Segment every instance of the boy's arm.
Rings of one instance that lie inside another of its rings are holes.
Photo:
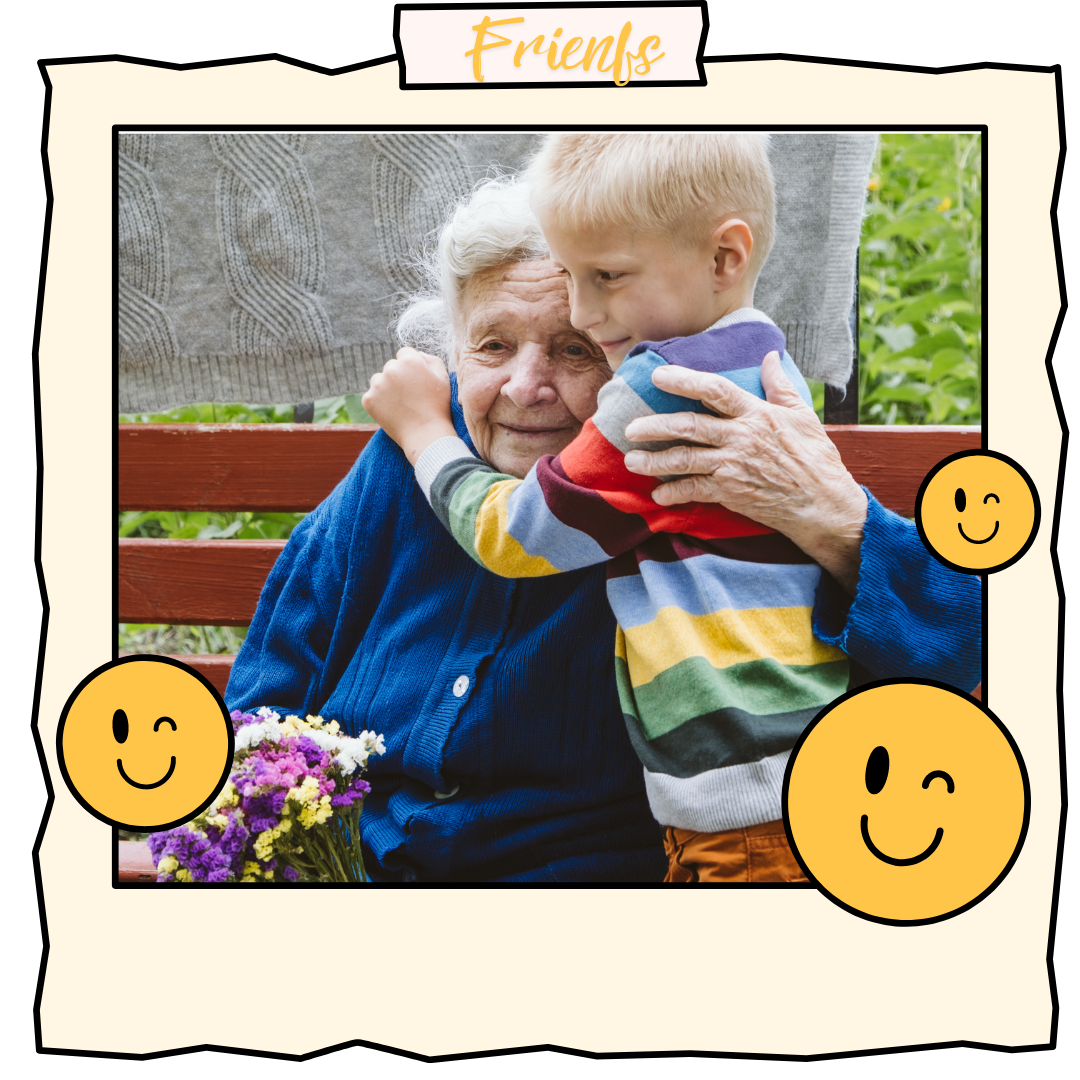
[[[465,443],[456,437],[443,437],[427,448],[416,463],[416,478],[437,516],[469,555],[484,568],[503,577],[541,577],[599,564],[634,546],[643,537],[626,528],[627,515],[618,515],[618,535],[606,535],[604,527],[610,523],[597,520],[596,494],[569,481],[560,468],[558,458],[544,457],[523,480],[501,473],[472,455]]]
[[[361,400],[365,408],[399,446],[416,469],[417,480],[437,515],[459,543],[481,566],[505,577],[536,577],[606,561],[607,553],[580,537],[569,564],[561,556],[566,537],[556,537],[551,559],[523,546],[520,537],[535,539],[536,518],[545,519],[544,497],[513,501],[518,513],[508,522],[506,505],[522,481],[498,472],[475,458],[465,443],[457,437],[451,420],[449,381],[440,360],[411,349],[402,349],[371,381],[371,387]]]
[[[543,576],[590,566],[614,558],[659,532],[688,532],[701,537],[729,537],[764,533],[770,531],[720,506],[657,506],[650,494],[658,481],[628,472],[623,455],[631,446],[624,433],[629,420],[661,411],[686,411],[688,400],[656,390],[650,376],[655,366],[667,362],[653,353],[643,353],[625,362],[615,377],[599,393],[597,413],[585,423],[579,436],[556,457],[542,457],[523,481],[510,477],[477,460],[459,438],[447,436],[428,446],[416,462],[417,478],[437,515],[466,551],[486,569],[505,577]]]
[[[523,481],[499,472],[475,458],[454,432],[449,418],[449,390],[440,361],[404,349],[373,382],[362,402],[416,465],[418,482],[442,523],[479,565],[504,577],[536,577],[577,569],[609,560],[660,532],[687,532],[706,537],[749,535],[770,531],[720,506],[658,507],[649,494],[658,481],[628,472],[622,458],[631,445],[625,438],[625,427],[632,419],[662,411],[685,411],[688,400],[656,390],[651,381],[652,368],[667,361],[649,351],[625,361],[617,376],[600,391],[597,414],[586,422],[579,436],[557,457],[543,457]]]
[[[599,392],[597,413],[583,425],[582,431],[557,457],[543,456],[522,481],[502,473],[476,459],[461,440],[447,436],[429,444],[416,461],[417,480],[439,518],[468,553],[484,568],[505,577],[536,577],[578,569],[604,562],[636,546],[658,531],[679,531],[691,507],[661,508],[648,496],[656,481],[627,472],[621,451],[606,435],[617,431],[619,439],[627,422],[647,407],[633,392],[628,393],[621,372]],[[685,400],[672,397],[685,409]]]

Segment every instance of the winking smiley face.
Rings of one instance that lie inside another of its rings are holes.
[[[205,680],[183,664],[161,657],[125,657],[96,670],[75,689],[62,713],[57,738],[59,765],[70,788],[84,808],[103,821],[136,831],[170,828],[194,816],[207,806],[227,777],[234,744],[232,729],[224,704]]]
[[[899,681],[872,685],[845,696],[817,717],[793,752],[784,784],[784,812],[793,850],[812,881],[841,907],[875,921],[897,924],[929,923],[958,914],[986,896],[1002,879],[1018,853],[1027,826],[1029,798],[1027,777],[1017,748],[1000,722],[968,696],[939,684]]]
[[[1028,474],[1014,461],[994,451],[974,450],[952,455],[941,462],[925,477],[917,496],[915,513],[918,530],[928,549],[945,565],[964,572],[995,572],[1010,566],[1026,552],[1033,542],[1040,521],[1040,504],[1037,492]]]

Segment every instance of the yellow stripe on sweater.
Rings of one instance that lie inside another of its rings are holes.
[[[691,615],[675,607],[665,607],[652,622],[623,631],[625,652],[633,687],[643,686],[664,671],[691,657],[701,656],[717,669],[768,658],[788,666],[806,666],[846,659],[843,652],[814,638],[811,628],[811,607],[801,607],[725,610],[704,615]]]
[[[511,493],[521,481],[509,480],[495,484],[484,499],[476,518],[474,543],[477,554],[487,568],[503,577],[520,578],[550,576],[560,571],[543,557],[529,555],[518,541],[509,534],[507,504]]]

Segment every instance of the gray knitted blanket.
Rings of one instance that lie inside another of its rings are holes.
[[[122,412],[153,411],[197,401],[287,403],[361,391],[396,349],[389,327],[396,301],[421,286],[410,257],[437,232],[451,206],[486,174],[521,169],[540,136],[514,133],[306,133],[135,133],[119,135],[119,404]],[[868,174],[877,138],[873,134],[774,134],[771,151],[778,196],[776,242],[758,284],[754,304],[771,315],[787,336],[789,350],[805,376],[844,386],[853,356],[849,325],[854,265]]]

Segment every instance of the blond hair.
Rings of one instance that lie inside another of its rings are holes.
[[[775,189],[768,154],[768,134],[752,132],[558,133],[547,136],[526,174],[533,190],[533,207],[540,216],[550,216],[564,226],[576,229],[617,228],[662,233],[677,243],[701,243],[726,216],[740,216],[750,227],[754,241],[748,272],[754,281],[773,243],[775,213]]]

